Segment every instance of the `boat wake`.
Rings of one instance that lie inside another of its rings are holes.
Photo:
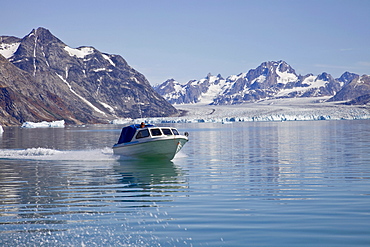
[[[66,151],[44,148],[39,147],[37,148],[30,148],[21,150],[15,149],[0,149],[0,159],[25,160],[47,160],[54,161],[52,160],[61,161],[113,161],[118,160],[119,157],[113,154],[113,150],[107,147],[103,149],[81,150],[70,150]]]

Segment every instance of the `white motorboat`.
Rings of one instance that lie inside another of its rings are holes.
[[[188,140],[188,133],[186,132],[182,135],[180,135],[177,129],[172,127],[159,127],[152,125],[145,125],[142,123],[141,125],[137,124],[131,125],[123,128],[118,141],[113,147],[114,154],[119,155],[138,158],[150,159],[152,158],[172,160],[176,154],[180,151],[183,146]]]

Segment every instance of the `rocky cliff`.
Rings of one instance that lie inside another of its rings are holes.
[[[5,91],[1,97],[9,105],[18,105],[17,111],[9,106],[1,109],[4,115],[0,120],[0,124],[19,124],[25,121],[39,121],[44,120],[49,121],[63,119],[68,123],[106,123],[114,118],[127,117],[133,118],[167,116],[177,114],[177,110],[157,93],[156,93],[143,75],[129,66],[121,56],[103,53],[91,47],[70,48],[45,28],[38,28],[21,39],[14,37],[0,36],[0,54],[2,54],[0,72],[0,82]],[[8,115],[13,117],[11,119],[6,117]],[[31,108],[36,110],[30,112]]]
[[[61,119],[61,110],[53,104],[50,107],[46,105],[40,96],[38,88],[40,86],[35,79],[28,73],[16,67],[1,55],[0,56],[0,116],[1,124],[6,125],[16,125],[25,121],[54,120]],[[55,102],[60,99],[55,94]],[[46,97],[48,95],[52,96],[49,92],[45,92]]]

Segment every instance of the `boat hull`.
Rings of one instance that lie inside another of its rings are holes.
[[[187,137],[178,136],[177,138],[153,138],[147,141],[143,142],[132,142],[120,144],[113,146],[113,150],[114,154],[124,156],[137,158],[144,159],[165,159],[172,160],[176,154],[180,151],[183,145],[188,141]]]

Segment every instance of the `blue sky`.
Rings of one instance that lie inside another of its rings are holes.
[[[265,61],[284,60],[294,68],[298,74],[304,75],[309,73],[318,74],[324,72],[330,73],[336,78],[346,71],[362,74],[370,74],[370,1],[366,0],[187,0],[180,1],[172,0],[106,0],[102,1],[90,0],[39,1],[17,0],[1,2],[1,14],[0,35],[23,37],[33,29],[41,26],[46,28],[68,45],[74,48],[81,46],[92,46],[102,52],[121,55],[134,68],[145,75],[151,84],[155,85],[172,77],[183,84],[192,79],[201,79],[209,73],[220,74],[225,77],[245,72],[256,67]]]

